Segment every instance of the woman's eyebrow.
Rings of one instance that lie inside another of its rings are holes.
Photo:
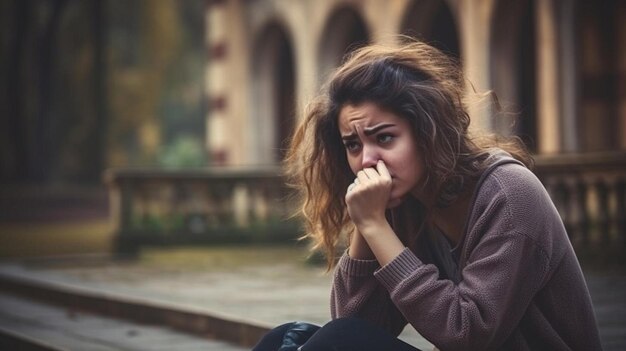
[[[386,128],[395,126],[395,124],[387,123],[383,123],[372,127],[366,128],[364,128],[364,131],[365,135],[369,136],[381,130]]]
[[[395,124],[389,123],[383,123],[372,127],[366,128],[363,129],[365,135],[368,136],[372,135],[381,130],[386,128],[395,126]],[[357,138],[357,134],[353,131],[352,133],[340,136],[344,140],[352,140]]]
[[[341,138],[346,141],[357,139],[357,137],[356,133],[352,132],[352,133],[346,135],[342,135]]]

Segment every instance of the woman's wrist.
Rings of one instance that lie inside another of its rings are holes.
[[[383,266],[390,262],[406,248],[397,236],[387,221],[386,220],[382,223],[378,222],[373,222],[367,225],[363,225],[358,228],[363,238],[364,239],[381,266]]]
[[[361,223],[357,226],[357,230],[366,240],[371,237],[392,233],[395,237],[393,230],[385,218],[378,220],[372,220],[365,222]]]
[[[364,260],[369,260],[376,259],[371,249],[359,231],[356,228],[355,231],[351,238],[350,243],[348,250],[348,254],[350,258]]]

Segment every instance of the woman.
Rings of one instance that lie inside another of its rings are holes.
[[[308,225],[309,237],[326,252],[330,269],[343,235],[350,237],[348,247],[337,263],[331,296],[332,322],[321,328],[291,322],[275,329],[258,344],[255,350],[286,350],[322,350],[417,350],[395,338],[408,323],[440,350],[601,350],[591,299],[578,262],[556,209],[538,179],[527,168],[532,160],[521,145],[514,142],[503,143],[470,137],[468,130],[470,120],[462,99],[464,78],[455,62],[434,48],[418,41],[396,48],[369,46],[356,51],[335,73],[321,97],[314,102],[294,135],[287,161],[289,173],[304,196],[302,211]]]

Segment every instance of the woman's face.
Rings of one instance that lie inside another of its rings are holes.
[[[425,173],[423,158],[418,150],[418,146],[410,124],[407,120],[387,111],[380,109],[375,103],[367,102],[356,105],[344,105],[339,114],[339,130],[344,143],[347,157],[351,170],[355,174],[362,169],[371,167],[375,168],[378,161],[383,160],[392,178],[392,187],[387,208],[392,208],[400,204],[409,193],[420,198],[421,182]]]

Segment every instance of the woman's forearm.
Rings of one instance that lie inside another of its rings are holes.
[[[386,222],[380,224],[363,226],[362,232],[358,227],[351,238],[348,253],[351,259],[368,260],[376,259],[382,267],[400,254],[405,248],[404,244],[400,241],[391,227]]]

